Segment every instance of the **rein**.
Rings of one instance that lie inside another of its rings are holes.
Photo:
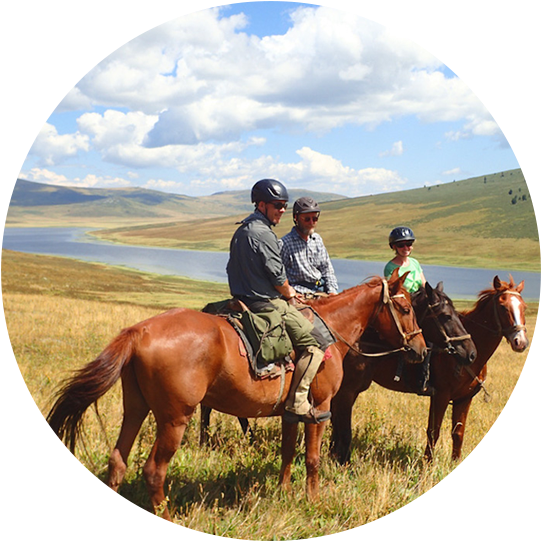
[[[378,357],[409,350],[408,341],[413,337],[422,332],[420,329],[405,334],[392,299],[397,298],[405,298],[405,294],[399,294],[391,296],[389,293],[388,280],[382,279],[382,299],[370,320],[367,326],[370,326],[371,322],[375,319],[384,307],[388,307],[391,315],[398,331],[402,338],[402,347],[395,349],[377,353],[367,353],[362,351],[350,343],[333,329],[329,327],[330,331],[343,343],[351,350],[359,355],[369,357]]]

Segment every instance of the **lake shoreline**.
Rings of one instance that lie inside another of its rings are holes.
[[[5,228],[3,247],[10,250],[49,255],[68,257],[73,259],[135,269],[140,271],[163,275],[183,276],[188,278],[216,283],[227,283],[225,268],[228,256],[228,252],[185,250],[174,248],[151,248],[144,246],[125,245],[99,239],[87,233],[91,228]],[[540,274],[527,271],[518,271],[506,269],[490,269],[455,267],[447,267],[423,264],[427,280],[434,285],[443,280],[446,293],[452,298],[468,300],[475,299],[481,290],[491,287],[493,278],[497,275],[503,280],[507,280],[511,272],[516,282],[526,279],[526,287],[523,297],[528,300],[539,300]],[[347,259],[332,259],[341,289],[346,289],[359,283],[369,276],[382,274],[385,262]]]

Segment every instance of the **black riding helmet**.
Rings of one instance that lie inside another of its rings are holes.
[[[409,228],[404,226],[400,226],[395,228],[391,232],[389,236],[389,245],[392,249],[395,243],[403,241],[416,241],[413,231]]]
[[[293,216],[296,216],[298,214],[316,212],[320,213],[320,209],[318,203],[311,197],[306,196],[300,198],[295,201],[293,208]]]
[[[275,201],[289,201],[289,196],[286,187],[279,181],[272,179],[261,179],[253,187],[251,193],[251,201],[256,204],[261,201],[268,203]]]

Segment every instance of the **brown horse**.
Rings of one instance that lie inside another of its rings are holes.
[[[467,331],[471,334],[477,348],[478,356],[475,362],[469,367],[457,367],[444,353],[438,356],[433,368],[433,384],[437,391],[431,398],[425,457],[431,461],[433,454],[433,450],[439,438],[442,421],[448,405],[452,401],[452,459],[460,460],[467,418],[473,397],[482,389],[487,375],[487,363],[501,342],[502,338],[506,339],[514,352],[523,353],[529,344],[526,332],[525,310],[526,305],[520,294],[524,286],[524,280],[516,286],[511,276],[509,283],[502,281],[495,275],[492,288],[481,292],[474,308],[461,314],[461,318]]]
[[[486,364],[505,335],[515,352],[524,351],[528,344],[524,316],[525,305],[520,294],[523,288],[523,282],[517,286],[512,281],[508,284],[494,277],[494,288],[482,292],[475,307],[470,311],[459,315],[465,329],[470,334],[477,349],[477,357],[471,366],[445,349],[432,352],[430,368],[430,381],[433,391],[430,401],[430,413],[427,433],[428,439],[425,455],[429,461],[432,457],[432,451],[438,439],[443,418],[449,403],[453,402],[453,459],[460,457],[466,419],[473,396],[480,390],[486,376]],[[334,455],[342,464],[349,460],[351,440],[351,414],[354,403],[359,393],[366,390],[373,381],[388,389],[401,392],[412,392],[409,383],[416,375],[414,366],[404,365],[400,379],[395,378],[400,366],[400,360],[396,355],[384,362],[374,363],[361,359],[350,352],[344,361],[344,375],[342,387],[331,402],[333,430],[331,449]]]
[[[407,367],[403,355],[397,354],[378,356],[376,352],[386,347],[375,333],[369,331],[363,335],[361,345],[362,352],[352,349],[344,359],[344,377],[340,389],[331,402],[333,432],[331,440],[331,454],[342,464],[349,461],[352,432],[351,426],[353,405],[359,393],[367,390],[376,377],[385,382],[384,387],[422,394],[429,374],[429,359],[441,350],[451,355],[461,364],[471,364],[476,356],[476,349],[471,337],[466,331],[450,298],[446,295],[441,281],[435,289],[428,283],[413,295],[412,302],[417,320],[430,347],[430,353],[423,364]]]
[[[443,291],[443,283],[441,282],[434,288],[428,283],[412,296],[412,305],[425,339],[430,346],[430,353],[422,364],[409,367],[405,384],[411,386],[411,392],[415,391],[427,376],[430,357],[435,351],[445,351],[454,356],[458,363],[471,364],[476,356],[476,349],[471,337],[466,331],[450,299]],[[345,361],[345,377],[338,394],[332,401],[333,414],[333,438],[331,444],[331,453],[343,463],[349,458],[349,450],[351,439],[351,418],[352,406],[359,393],[367,389],[372,380],[372,372],[376,367],[376,363],[386,363],[390,356],[388,352],[391,348],[381,340],[373,328],[369,328],[363,335],[361,344],[362,356],[355,346],[348,354]],[[211,408],[201,405],[200,444],[208,443]],[[403,355],[395,358],[397,364],[391,364],[395,380],[407,361]],[[254,435],[247,419],[239,418],[242,432],[253,441]],[[305,299],[305,303],[317,307],[318,300]],[[410,381],[413,377],[417,381]]]
[[[87,408],[105,394],[121,376],[122,381],[124,414],[120,435],[109,460],[108,485],[116,491],[124,477],[131,448],[145,418],[151,410],[156,420],[157,432],[156,439],[143,471],[154,511],[171,520],[163,487],[169,462],[180,445],[185,429],[199,403],[229,414],[244,417],[282,416],[291,378],[287,373],[283,391],[280,379],[256,379],[239,349],[239,338],[233,328],[222,318],[209,314],[186,309],[175,309],[144,321],[122,331],[95,360],[84,367],[65,383],[47,418],[52,429],[74,451],[77,438],[81,432],[83,415]],[[321,315],[340,335],[341,340],[329,348],[331,355],[321,366],[311,391],[314,406],[324,411],[329,410],[332,397],[338,390],[342,377],[342,361],[349,348],[344,342],[356,342],[370,322],[386,340],[407,350],[413,362],[420,362],[426,354],[426,345],[417,325],[408,294],[403,287],[403,279],[394,274],[388,282],[378,277],[322,302],[318,307]],[[309,498],[318,497],[320,449],[325,424],[307,424],[305,428],[306,442],[307,493]],[[282,422],[282,464],[279,483],[286,489],[290,487],[291,467],[295,452],[297,425]]]

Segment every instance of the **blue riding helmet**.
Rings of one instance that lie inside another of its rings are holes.
[[[392,248],[395,243],[403,241],[416,241],[413,231],[409,228],[404,226],[400,226],[395,228],[391,232],[389,236],[389,246]]]

